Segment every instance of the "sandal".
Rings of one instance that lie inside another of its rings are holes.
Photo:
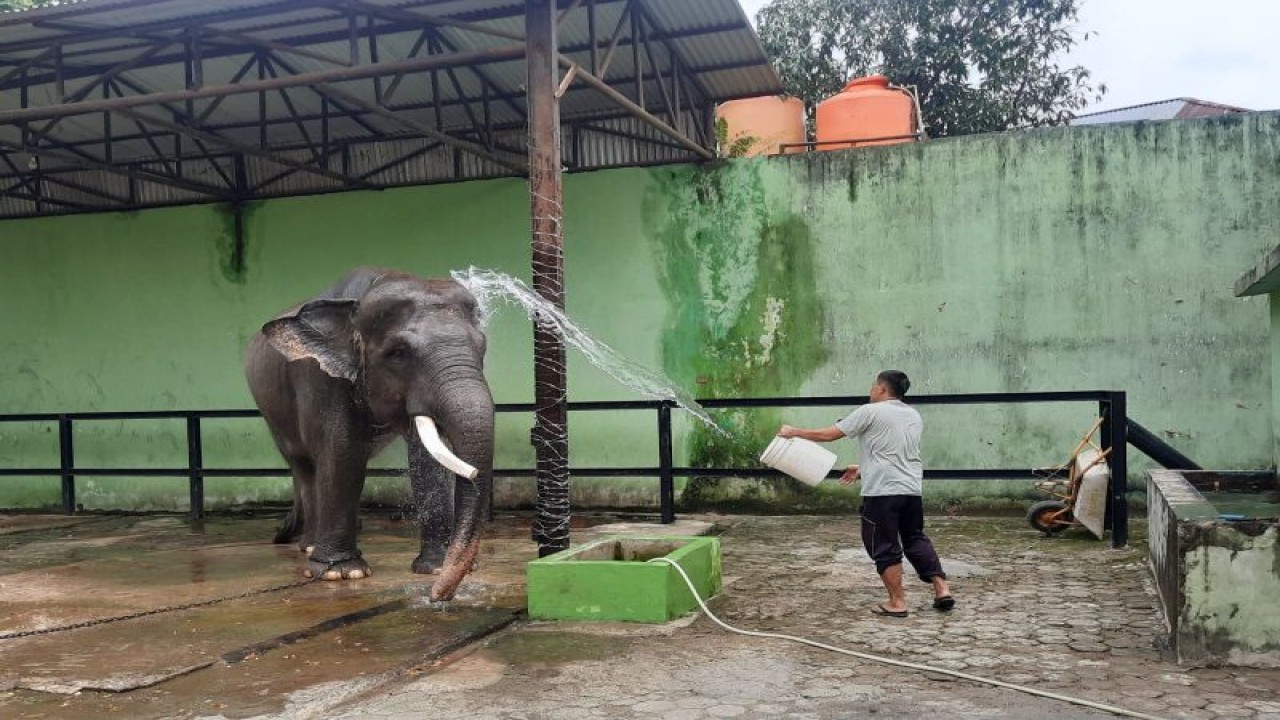
[[[941,612],[949,612],[955,607],[955,601],[953,597],[949,595],[938,597],[933,601],[933,608]]]
[[[906,618],[909,614],[907,610],[898,611],[890,610],[879,604],[876,608],[871,611],[873,614],[883,616],[899,618]]]

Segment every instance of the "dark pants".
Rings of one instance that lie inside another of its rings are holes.
[[[877,572],[882,574],[887,568],[900,563],[905,555],[921,580],[927,583],[934,577],[946,578],[935,550],[924,532],[924,521],[922,497],[914,495],[864,496],[861,511],[861,535],[865,549],[875,563]]]

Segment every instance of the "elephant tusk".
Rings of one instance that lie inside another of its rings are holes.
[[[475,480],[478,474],[478,470],[458,457],[449,450],[441,440],[434,421],[430,417],[418,415],[413,418],[421,441],[432,457],[453,472],[470,480]]]

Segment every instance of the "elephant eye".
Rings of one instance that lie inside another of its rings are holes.
[[[400,360],[407,359],[410,355],[410,349],[408,345],[401,342],[393,345],[384,352],[384,357],[390,360]]]

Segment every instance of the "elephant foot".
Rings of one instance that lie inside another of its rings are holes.
[[[433,551],[422,551],[414,560],[411,565],[411,571],[416,574],[434,574],[440,570],[444,564],[445,557],[443,552]]]
[[[317,578],[328,581],[361,579],[372,575],[371,567],[358,553],[354,555],[342,556],[329,560],[319,559],[311,555],[303,574],[309,578]]]

